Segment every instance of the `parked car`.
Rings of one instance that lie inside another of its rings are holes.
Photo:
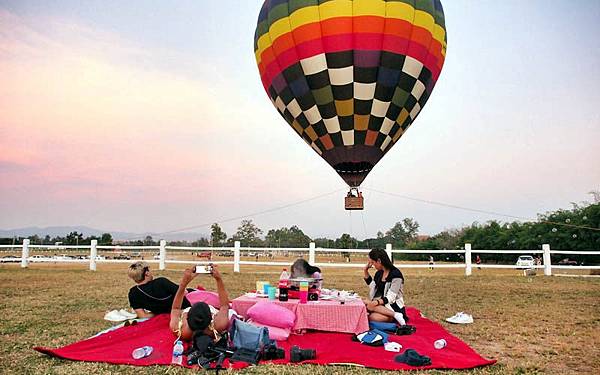
[[[225,257],[232,257],[234,256],[234,252],[229,250],[224,250],[226,251],[221,251],[217,253],[219,255]]]
[[[558,262],[558,265],[571,265],[575,266],[578,265],[577,261],[569,259],[570,258],[565,258]]]
[[[517,268],[532,268],[534,265],[534,259],[532,256],[528,255],[520,255],[516,263]]]

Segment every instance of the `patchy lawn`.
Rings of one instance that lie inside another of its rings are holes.
[[[498,359],[497,365],[460,373],[476,374],[600,373],[600,280],[538,276],[531,278],[522,277],[520,271],[474,270],[474,276],[466,278],[463,270],[436,269],[432,271],[408,269],[404,271],[407,282],[406,291],[406,304],[419,308],[428,318],[441,322],[449,331],[465,341],[485,357]],[[110,325],[102,319],[105,311],[127,307],[127,292],[132,283],[126,276],[126,265],[99,265],[97,272],[88,272],[85,265],[33,265],[24,271],[16,265],[0,265],[0,373],[63,374],[137,374],[140,368],[91,363],[80,363],[49,358],[32,350],[37,345],[57,347],[88,337]],[[225,282],[232,298],[254,288],[256,280],[277,280],[280,268],[241,266],[244,273],[234,274],[229,267],[221,266]],[[387,372],[352,367],[328,366],[275,366],[269,365],[242,370],[239,374],[382,374]],[[364,295],[367,290],[358,269],[337,269],[324,268],[326,288],[353,289]],[[467,326],[450,325],[443,320],[459,311],[464,311],[474,315],[475,323]],[[188,374],[193,370],[165,367],[144,368],[145,374]],[[178,282],[182,268],[156,273]],[[215,286],[211,278],[199,276],[193,283],[203,283],[209,290]],[[443,374],[455,373],[447,371],[414,372],[414,373]]]

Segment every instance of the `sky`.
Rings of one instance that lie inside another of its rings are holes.
[[[262,88],[253,54],[253,34],[262,1],[150,1],[0,0],[0,229],[38,226],[85,225],[109,231],[150,232],[158,234],[184,228],[209,234],[208,224],[218,222],[231,236],[244,216],[265,230],[297,225],[312,237],[336,237],[347,232],[358,238],[373,237],[407,216],[417,220],[424,234],[505,217],[446,207],[403,198],[408,197],[532,219],[539,213],[570,207],[572,202],[591,200],[588,192],[600,189],[600,22],[600,2],[583,0],[444,1],[449,46],[444,69],[431,97],[411,128],[364,181],[365,211],[344,211],[345,182],[281,119]]]

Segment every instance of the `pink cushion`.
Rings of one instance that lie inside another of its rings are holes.
[[[259,327],[264,327],[268,328],[269,332],[269,338],[276,341],[286,341],[288,338],[290,334],[290,329],[287,329],[270,326],[262,324],[252,321],[248,322]]]
[[[193,305],[198,302],[204,302],[218,309],[220,308],[220,304],[218,294],[214,292],[196,290],[198,291],[191,292],[186,295],[187,300]]]
[[[290,329],[294,326],[295,318],[295,313],[282,306],[269,302],[258,302],[248,309],[247,313],[247,317],[253,321],[268,326],[286,329]]]

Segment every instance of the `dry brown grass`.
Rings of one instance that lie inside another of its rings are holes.
[[[409,270],[404,271],[407,279],[407,304],[420,308],[426,316],[443,324],[448,330],[468,343],[484,356],[499,360],[497,365],[466,372],[472,374],[600,373],[600,279],[544,277],[525,278],[520,271],[475,270],[472,277],[466,278],[460,270]],[[127,291],[131,284],[124,271],[125,265],[98,265],[98,272],[88,272],[85,265],[34,265],[23,271],[16,265],[0,265],[0,373],[33,374],[101,374],[110,373],[121,374],[138,373],[140,368],[92,363],[79,363],[49,358],[33,351],[30,347],[38,345],[57,347],[82,339],[108,327],[102,317],[108,309],[127,307]],[[307,366],[294,367],[276,366],[261,366],[245,370],[239,374],[369,374],[386,372],[358,368]],[[230,268],[223,267],[227,286],[233,297],[254,287],[256,280],[275,280],[279,272],[277,268],[243,268],[244,274],[233,274]],[[326,268],[327,287],[354,289],[365,295],[366,288],[361,281],[361,271],[356,269],[337,270]],[[467,326],[448,325],[442,320],[458,311],[467,311],[475,317],[475,323]],[[144,368],[144,373],[188,374],[190,370],[165,367]],[[170,270],[159,273],[176,281],[179,277],[180,270]],[[204,281],[210,289],[213,285],[212,281]],[[438,370],[425,373],[443,373]]]

